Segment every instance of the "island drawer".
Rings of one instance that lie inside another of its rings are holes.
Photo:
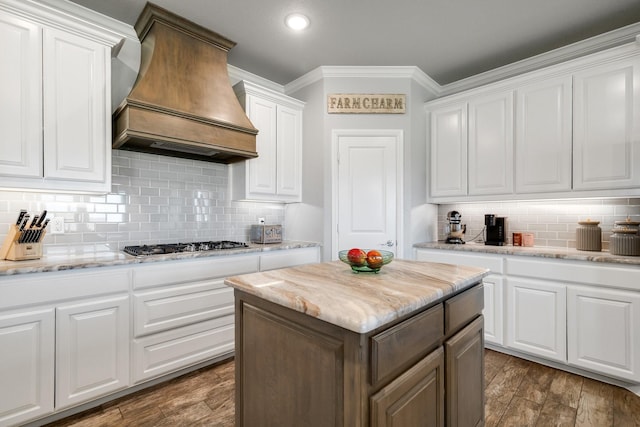
[[[439,345],[443,336],[444,327],[443,322],[444,316],[442,303],[414,316],[397,325],[390,328],[381,333],[371,337],[371,382],[374,386],[392,377],[424,356]]]
[[[484,294],[483,285],[479,284],[444,302],[444,332],[446,337],[455,332],[468,323],[481,313],[484,307]]]

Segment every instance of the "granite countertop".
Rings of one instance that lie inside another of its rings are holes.
[[[6,276],[19,274],[45,272],[122,265],[161,262],[175,260],[226,256],[253,253],[320,246],[317,242],[285,241],[281,243],[263,244],[249,244],[248,248],[195,252],[187,252],[145,256],[132,256],[120,251],[115,251],[103,245],[91,245],[48,248],[47,252],[42,258],[35,260],[14,261],[0,260],[0,276]]]
[[[640,257],[636,256],[625,256],[613,255],[606,251],[594,252],[596,251],[584,251],[568,248],[546,247],[525,247],[508,245],[502,246],[492,246],[481,243],[469,242],[465,244],[449,244],[442,242],[426,242],[414,244],[414,248],[450,250],[452,251],[510,255],[536,257],[607,263],[634,265],[640,266]]]
[[[395,260],[380,270],[379,274],[367,273],[354,274],[347,265],[339,261],[328,262],[231,277],[225,280],[225,284],[263,299],[358,333],[366,333],[479,282],[490,271],[482,268],[403,260]]]

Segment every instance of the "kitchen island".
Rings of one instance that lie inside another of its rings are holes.
[[[480,282],[489,270],[448,264],[395,260],[376,274],[355,274],[344,264],[337,261],[276,270],[226,278],[225,283],[235,289],[236,343],[236,425],[375,426],[445,425],[482,425],[484,418],[483,387],[483,291]]]

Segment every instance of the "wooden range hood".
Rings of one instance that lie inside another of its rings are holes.
[[[227,53],[236,43],[151,3],[147,3],[136,23],[135,29],[141,41],[141,68],[133,88],[114,114],[113,148],[144,152],[223,163],[230,163],[256,156],[256,130],[246,115],[234,93],[230,83],[227,68]]]

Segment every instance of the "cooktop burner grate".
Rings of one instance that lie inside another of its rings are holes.
[[[127,246],[122,250],[131,255],[140,256],[186,252],[195,252],[221,250],[230,249],[245,248],[249,247],[245,242],[226,241],[213,241],[199,242],[183,243],[161,244],[134,246]]]

